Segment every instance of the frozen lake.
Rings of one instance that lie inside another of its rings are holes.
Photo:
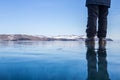
[[[95,50],[92,51],[88,49],[83,41],[46,41],[34,42],[26,41],[22,41],[20,42],[0,42],[0,80],[100,80],[120,80],[120,41],[113,41],[107,42],[106,48],[104,51],[98,50],[98,46],[96,41]]]

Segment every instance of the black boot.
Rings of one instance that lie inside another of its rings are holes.
[[[104,48],[106,45],[106,38],[99,38],[99,47],[100,49],[104,49]]]

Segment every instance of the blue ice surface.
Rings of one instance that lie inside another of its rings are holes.
[[[119,73],[120,75],[120,68],[119,70],[120,64],[120,41],[111,41],[107,42],[106,49],[106,57],[102,56],[103,57],[98,57],[98,45],[96,41],[95,45],[95,49],[94,51],[96,55],[86,55],[90,53],[87,48],[84,42],[82,41],[15,41],[11,42],[5,41],[4,42],[0,42],[0,80],[84,80],[91,79],[98,80],[100,76],[104,80],[110,80],[108,79],[115,80],[119,80],[120,78]],[[102,72],[105,72],[103,76],[102,73]],[[101,60],[102,62],[99,61]]]

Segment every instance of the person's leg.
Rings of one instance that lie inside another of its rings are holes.
[[[100,5],[99,7],[99,11],[98,24],[98,33],[97,34],[98,38],[106,38],[107,28],[107,19],[108,11],[108,7],[106,6]]]
[[[87,38],[94,38],[96,34],[96,27],[97,23],[98,11],[98,5],[89,5],[87,6],[88,10],[88,16],[87,27],[86,31],[87,35]]]

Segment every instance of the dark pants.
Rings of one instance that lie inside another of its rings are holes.
[[[101,38],[106,37],[107,29],[107,19],[108,11],[108,7],[103,5],[92,5],[94,4],[90,5],[87,6],[88,10],[88,18],[87,27],[86,31],[88,39],[90,37],[95,37],[96,34],[98,38]],[[98,24],[97,23],[97,18],[98,20]],[[96,26],[98,25],[98,28]]]

